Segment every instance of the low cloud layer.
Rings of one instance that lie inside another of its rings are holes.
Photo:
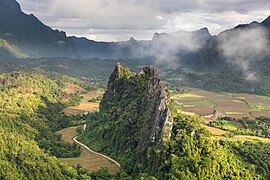
[[[192,31],[207,26],[212,34],[216,34],[225,29],[230,28],[240,23],[248,23],[254,20],[261,21],[267,17],[270,13],[270,0],[223,0],[219,1],[209,0],[197,0],[193,1],[183,0],[174,1],[160,0],[82,0],[45,0],[41,1],[35,0],[17,0],[21,4],[23,10],[27,13],[33,13],[49,26],[66,31],[70,35],[84,36],[96,40],[110,41],[125,40],[132,36],[137,39],[151,39],[154,32],[174,32],[179,30]]]
[[[219,44],[220,44],[219,48],[222,52],[228,62],[239,67],[247,75],[247,79],[251,80],[256,79],[256,73],[251,66],[251,62],[255,60],[258,62],[259,61],[270,55],[269,49],[270,45],[269,38],[269,30],[261,27],[257,27],[250,29],[237,29],[222,35],[219,38]]]

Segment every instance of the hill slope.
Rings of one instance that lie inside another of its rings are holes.
[[[33,72],[14,72],[8,74],[0,75],[0,150],[0,179],[75,179],[79,178],[78,172],[73,168],[62,163],[51,155],[60,157],[71,156],[76,156],[77,151],[76,146],[71,145],[60,142],[60,138],[53,133],[60,128],[65,127],[69,124],[69,120],[60,113],[65,106],[65,104],[61,102],[61,98],[68,97],[72,103],[75,98],[62,92],[61,88],[55,81],[51,80],[44,76]]]
[[[20,49],[13,45],[7,42],[6,40],[0,39],[0,57],[5,58],[27,58],[28,56],[27,54],[23,53]]]
[[[75,57],[77,54],[74,46],[72,40],[68,39],[65,33],[57,30],[53,30],[49,27],[45,25],[41,22],[32,14],[28,15],[22,12],[19,3],[16,2],[16,0],[0,0],[0,25],[1,23],[0,32],[0,38],[1,38],[13,44],[22,50],[26,54],[32,57],[56,57],[60,56],[65,57]]]

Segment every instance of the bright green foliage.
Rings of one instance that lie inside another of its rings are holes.
[[[239,135],[250,135],[268,138],[270,137],[270,119],[265,117],[260,117],[255,119],[250,119],[246,118],[238,119],[227,117],[226,117],[219,120],[216,120],[209,123],[209,125],[220,129],[232,131],[232,134],[229,135],[232,136],[236,134]]]
[[[26,178],[29,179],[56,179],[54,178],[63,179],[70,179],[78,177],[76,170],[71,167],[61,163],[57,159],[46,154],[38,147],[34,141],[30,141],[19,135],[15,133],[7,133],[0,129],[0,145],[1,143],[0,152],[0,170],[0,179],[5,179],[9,180],[22,179]]]
[[[78,179],[77,171],[71,167],[61,163],[54,157],[49,156],[49,154],[61,157],[77,157],[80,153],[80,148],[76,145],[65,144],[64,142],[60,142],[60,137],[54,134],[55,131],[69,125],[70,119],[61,113],[62,109],[67,106],[61,102],[61,98],[68,97],[74,105],[73,97],[64,93],[59,85],[54,81],[42,75],[31,72],[15,72],[0,76],[0,162],[1,170],[0,175],[0,179],[74,179]],[[42,149],[49,153],[46,155]]]
[[[156,150],[155,158],[159,158],[157,162],[162,164],[154,164],[159,169],[152,169],[151,173],[155,174],[158,179],[222,179],[252,179],[258,177],[244,168],[243,163],[239,160],[221,145],[213,139],[208,131],[200,126],[200,120],[193,117],[183,115],[179,115],[175,119],[171,139],[168,145],[159,150]]]
[[[243,142],[228,142],[231,147],[232,147],[233,151],[234,152],[246,162],[247,169],[249,169],[253,171],[255,171],[260,174],[266,179],[270,179],[270,154],[269,156],[270,148],[270,144],[260,142],[256,143],[245,141],[247,142],[241,143]]]
[[[134,73],[129,70],[129,68],[121,66],[119,63],[116,68],[117,68],[117,77],[118,79],[122,79],[123,78],[128,79],[133,76],[134,76]]]

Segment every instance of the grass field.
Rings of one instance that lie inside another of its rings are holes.
[[[270,139],[268,138],[264,138],[255,136],[241,135],[237,135],[235,136],[231,138],[232,137],[216,136],[217,140],[218,139],[229,141],[248,141],[257,142],[270,143]]]
[[[86,90],[81,87],[80,86],[65,82],[67,83],[65,83],[65,87],[64,91],[69,94],[77,93],[77,92],[81,93],[85,91]]]
[[[221,136],[219,135],[223,135],[229,132],[227,131],[225,131],[218,128],[208,126],[202,125],[204,127],[211,133],[214,135]]]
[[[88,170],[90,173],[98,170],[102,167],[104,167],[108,168],[110,174],[115,174],[120,171],[120,170],[117,165],[116,165],[112,162],[101,156],[90,152],[87,149],[83,148],[82,148],[81,152],[80,157],[76,158],[60,158],[59,160],[73,166],[77,166],[79,164],[84,168]],[[70,128],[66,128],[57,132],[57,134],[61,134],[62,136],[62,140],[69,143],[73,143],[73,137],[77,135],[76,128],[77,127],[72,127]]]
[[[72,115],[83,114],[91,112],[95,112],[98,111],[99,107],[99,102],[88,102],[89,100],[104,96],[103,95],[104,91],[103,89],[97,89],[99,90],[89,92],[85,94],[83,94],[83,99],[81,103],[77,106],[65,108],[63,111],[66,115]]]

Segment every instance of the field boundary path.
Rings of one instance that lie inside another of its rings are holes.
[[[109,160],[110,161],[111,161],[119,167],[120,170],[121,168],[120,162],[119,164],[116,160],[115,160],[105,155],[94,151],[84,144],[78,141],[77,138],[79,136],[75,136],[73,139],[73,141],[86,149],[92,153],[103,157]]]

